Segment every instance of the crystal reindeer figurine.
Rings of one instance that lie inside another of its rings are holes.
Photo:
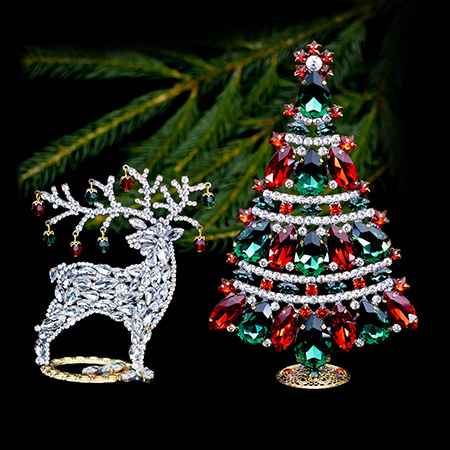
[[[83,245],[77,239],[87,221],[98,216],[106,216],[101,228],[101,236],[97,242],[103,253],[109,244],[105,234],[112,220],[121,215],[128,219],[135,232],[125,238],[132,249],[138,249],[144,259],[141,263],[122,268],[115,268],[105,264],[95,264],[88,262],[62,263],[50,270],[50,280],[56,284],[55,295],[49,306],[44,320],[36,328],[39,336],[35,346],[37,364],[41,366],[41,371],[48,376],[69,381],[88,382],[107,382],[137,380],[148,382],[153,379],[154,372],[144,366],[145,349],[153,330],[163,316],[171,301],[176,286],[176,263],[173,243],[183,235],[184,229],[171,226],[175,222],[186,222],[198,229],[199,233],[195,240],[195,246],[199,252],[207,245],[201,233],[202,227],[198,221],[181,213],[186,206],[196,206],[197,202],[189,199],[190,193],[207,189],[201,201],[210,208],[214,194],[209,192],[210,182],[190,186],[188,177],[181,177],[181,184],[175,179],[170,184],[177,191],[180,201],[176,202],[167,186],[162,184],[163,178],[160,174],[150,186],[148,179],[148,168],[141,174],[131,167],[124,166],[125,174],[120,180],[121,189],[128,191],[136,179],[141,186],[138,192],[144,196],[135,200],[139,207],[126,207],[117,202],[114,193],[115,177],[110,176],[106,185],[91,179],[85,198],[90,206],[83,206],[73,198],[67,185],[61,186],[66,199],[61,198],[55,186],[51,188],[51,192],[37,191],[32,210],[41,215],[45,209],[45,202],[52,204],[54,208],[63,207],[65,211],[46,221],[48,229],[42,237],[49,245],[54,242],[54,234],[50,227],[67,216],[78,215],[82,216],[73,233],[74,239],[70,247],[72,254],[77,257]],[[50,360],[50,343],[63,331],[82,319],[96,313],[102,314],[124,324],[131,334],[131,345],[129,349],[130,362],[92,357],[88,358],[80,357]],[[60,371],[55,367],[67,364],[91,364],[79,374]],[[99,202],[97,190],[102,191],[109,203],[108,207]],[[152,201],[152,196],[159,191],[166,201]],[[159,218],[155,217],[155,210],[167,210]]]

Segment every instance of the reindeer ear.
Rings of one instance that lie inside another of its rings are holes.
[[[182,228],[172,228],[168,234],[169,235],[167,235],[170,241],[175,241],[179,239],[184,234],[185,230]]]
[[[143,230],[147,229],[147,226],[145,222],[138,218],[134,217],[129,219],[129,222],[132,227],[139,230]]]

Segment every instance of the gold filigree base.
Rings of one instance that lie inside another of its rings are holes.
[[[59,380],[72,382],[85,383],[113,383],[119,381],[133,381],[137,379],[137,375],[134,371],[129,363],[116,359],[93,357],[85,357],[80,356],[76,357],[67,357],[51,360],[50,364],[40,366],[41,372],[45,375]],[[92,365],[101,366],[100,374],[94,371],[90,373],[76,373],[60,371],[57,367],[65,365],[73,365],[75,364]],[[139,380],[149,382],[150,379]]]
[[[322,389],[334,387],[344,384],[350,379],[350,374],[342,368],[330,364],[326,364],[319,369],[313,370],[297,363],[296,365],[288,366],[277,373],[276,377],[278,381],[290,387],[306,389]]]

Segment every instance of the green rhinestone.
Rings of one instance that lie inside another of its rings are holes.
[[[372,324],[366,324],[362,329],[360,333],[359,338],[365,341],[366,344],[377,344],[383,341],[388,337],[390,332],[389,330],[389,326],[385,326],[383,327],[378,325]]]
[[[356,211],[364,209],[369,206],[370,202],[370,201],[361,197],[357,197],[357,198],[351,200],[348,204],[349,208]]]
[[[392,272],[391,270],[387,268],[384,268],[374,272],[375,273],[371,276],[371,280],[374,282],[378,283],[385,280],[385,279],[389,278],[389,277]]]
[[[109,249],[109,243],[107,239],[108,238],[100,238],[97,242],[97,247],[100,249],[101,253],[106,253]]]
[[[366,300],[362,300],[360,304],[359,313],[357,324],[360,329],[359,338],[363,340],[367,344],[377,344],[385,340],[390,335],[390,325],[386,313],[373,304]]]
[[[346,287],[346,284],[342,282],[330,282],[325,288],[326,292],[329,294],[334,294],[339,293],[344,291]]]
[[[211,208],[214,205],[215,199],[213,194],[209,192],[209,193],[204,193],[201,199],[202,204],[207,208]]]
[[[267,256],[270,243],[271,232],[270,223],[267,219],[251,222],[248,226],[237,235],[234,242],[234,250],[237,257],[248,262],[256,262],[260,259]]]
[[[297,248],[294,263],[296,267],[303,275],[310,276],[317,276],[325,270],[328,262],[328,254],[325,246],[323,242],[320,238],[314,231],[310,231],[306,235]]]
[[[271,199],[264,197],[261,197],[253,199],[253,203],[260,209],[267,210],[265,211],[270,211],[274,209],[275,207]]]
[[[331,338],[324,329],[323,321],[313,314],[305,322],[298,333],[296,347],[295,345],[294,351],[297,361],[308,367],[315,368],[319,367],[327,363],[330,358],[332,349],[332,343]]]
[[[331,107],[331,95],[327,85],[326,84],[323,77],[316,72],[313,72],[306,76],[300,88],[297,96],[296,107],[298,107],[303,115],[309,118],[316,118],[321,117],[326,114],[327,109]]]
[[[268,335],[271,328],[272,320],[272,311],[269,302],[262,302],[244,312],[242,316],[242,320],[238,326],[238,335],[244,342],[252,344],[259,344],[263,342]]]
[[[294,176],[294,183],[299,193],[303,195],[318,195],[322,193],[328,180],[327,170],[323,161],[314,149],[310,149],[306,154],[301,162],[297,166]]]
[[[43,233],[42,241],[48,246],[50,246],[54,244],[55,242],[55,236],[53,232],[51,231],[49,232],[47,231]]]
[[[384,258],[388,255],[391,245],[391,243],[387,235],[376,226],[369,223],[366,224],[362,222],[355,222],[352,231],[353,236],[355,240],[355,248],[359,252],[359,256],[364,260],[371,263],[377,262]]]
[[[88,204],[92,205],[98,201],[99,196],[97,190],[93,188],[89,189],[87,189],[87,190],[84,197]]]
[[[290,129],[292,133],[299,135],[307,135],[309,134],[309,130],[304,124],[300,123],[294,123],[292,124],[288,124],[288,126]]]
[[[322,208],[317,205],[311,204],[310,205],[306,205],[300,209],[300,212],[307,216],[314,216],[321,213],[322,212]]]
[[[278,284],[278,286],[277,286],[280,292],[286,294],[294,294],[298,292],[300,290],[299,289],[295,284],[286,282],[285,282]]]
[[[235,276],[235,279],[249,282],[253,282],[254,280],[251,274],[248,272],[242,269],[240,269],[233,271],[233,272]]]
[[[322,124],[316,127],[316,134],[319,136],[323,136],[332,134],[336,129],[336,126],[330,123],[328,124]]]

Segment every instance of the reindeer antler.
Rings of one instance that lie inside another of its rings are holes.
[[[171,180],[171,185],[176,188],[181,201],[175,202],[166,185],[162,185],[163,175],[158,175],[151,186],[148,180],[149,169],[145,169],[142,174],[132,167],[125,165],[124,169],[127,177],[134,177],[141,185],[137,192],[143,195],[143,198],[135,198],[135,203],[143,207],[142,209],[134,207],[126,207],[117,201],[114,192],[115,176],[109,176],[105,185],[94,179],[89,180],[91,187],[88,191],[93,192],[98,188],[109,201],[109,207],[97,201],[93,202],[93,206],[83,206],[73,198],[67,184],[61,186],[66,199],[60,196],[55,186],[51,187],[51,193],[43,191],[36,191],[36,200],[33,205],[40,204],[39,215],[44,208],[41,200],[48,201],[55,208],[61,207],[67,210],[45,222],[48,228],[68,216],[77,215],[83,215],[73,233],[75,240],[87,221],[98,216],[107,216],[102,225],[102,237],[113,219],[122,215],[127,218],[131,216],[140,218],[154,224],[158,221],[154,216],[154,209],[165,209],[169,212],[165,219],[166,223],[173,221],[186,221],[201,231],[202,227],[197,220],[180,214],[186,206],[196,206],[197,202],[189,199],[190,193],[210,188],[210,182],[190,186],[188,176],[183,176],[180,183],[176,180]],[[152,196],[159,190],[164,196],[166,203],[156,202],[152,203]]]
[[[180,215],[181,211],[187,206],[196,206],[197,202],[189,199],[190,193],[201,190],[205,190],[211,183],[200,183],[194,186],[189,185],[189,178],[186,176],[181,177],[182,185],[176,180],[171,180],[171,186],[176,188],[179,197],[181,201],[178,203],[174,200],[169,190],[165,185],[161,186],[160,191],[166,200],[166,203],[156,202],[152,205],[155,210],[160,208],[167,209],[169,213],[166,219],[170,221],[185,221],[198,228],[201,225],[196,220],[186,216]]]

